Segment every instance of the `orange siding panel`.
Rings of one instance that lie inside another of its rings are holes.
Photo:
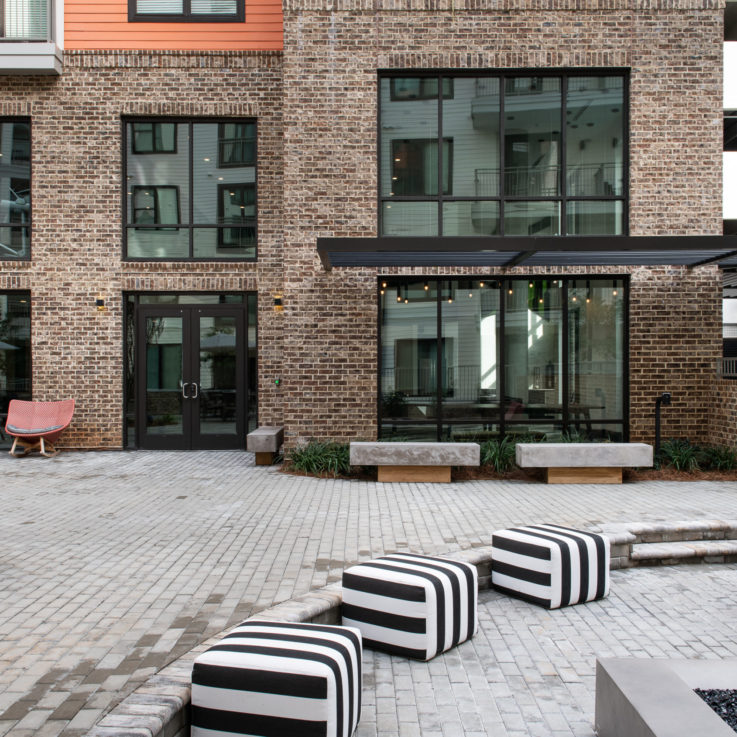
[[[245,23],[188,23],[128,22],[128,0],[101,0],[95,4],[85,0],[65,0],[65,48],[72,50],[277,50],[283,49],[281,0],[245,0]]]

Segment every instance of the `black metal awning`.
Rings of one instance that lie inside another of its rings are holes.
[[[626,236],[484,237],[379,237],[357,238],[317,238],[317,250],[326,271],[336,267],[413,267],[460,266],[483,267],[540,266],[644,266],[675,265],[692,267],[713,263],[726,267],[737,266],[737,235],[731,236]]]

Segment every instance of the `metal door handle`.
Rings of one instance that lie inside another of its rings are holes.
[[[197,399],[199,395],[199,388],[197,383],[193,382],[192,381],[192,386],[194,387],[194,391],[195,393],[189,398],[193,399]]]
[[[189,382],[185,382],[187,383],[182,383],[182,394],[183,398],[187,399],[190,398],[187,394],[186,392],[186,388],[189,384]]]

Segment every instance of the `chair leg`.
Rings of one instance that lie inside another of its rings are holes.
[[[42,436],[40,439],[40,452],[42,456],[49,457],[55,457],[59,451],[55,449],[54,445],[50,442],[46,444]],[[48,448],[49,452],[45,449]]]
[[[13,444],[9,452],[11,455],[18,458],[23,457],[29,454],[31,450],[31,446],[23,441],[19,437],[15,437]],[[17,453],[15,452],[18,445],[20,445],[22,450]]]

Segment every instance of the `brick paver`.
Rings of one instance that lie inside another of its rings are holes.
[[[250,453],[65,453],[54,459],[0,457],[0,735],[81,735],[108,709],[153,673],[200,642],[261,609],[336,580],[345,566],[390,551],[439,553],[490,544],[492,531],[504,525],[547,521],[574,525],[636,520],[737,519],[735,483],[642,483],[620,486],[562,486],[484,481],[455,484],[384,484],[322,480],[284,475],[274,468],[253,467]],[[609,654],[616,634],[623,636],[617,652],[677,652],[719,657],[732,651],[705,627],[691,636],[690,619],[680,621],[658,610],[647,576],[670,587],[688,614],[698,610],[706,595],[697,582],[712,582],[724,623],[735,598],[719,591],[734,568],[616,572],[617,588],[640,585],[635,598],[616,593],[606,602],[552,614],[484,593],[481,618],[492,625],[468,646],[428,665],[400,663],[376,655],[374,719],[367,707],[363,735],[459,735],[506,734],[552,734],[590,734],[592,654]],[[633,633],[626,623],[646,614],[663,625],[655,636]],[[597,624],[595,614],[613,606],[608,628]],[[679,576],[695,576],[692,596]],[[483,649],[492,647],[496,657],[491,666]]]

